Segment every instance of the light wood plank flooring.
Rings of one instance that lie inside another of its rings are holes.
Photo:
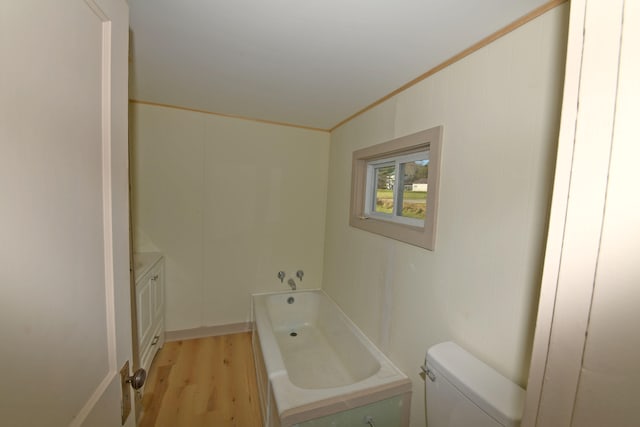
[[[258,427],[262,426],[251,344],[251,333],[244,333],[167,343],[157,356],[150,370],[143,398],[144,413],[139,427],[190,427],[219,426]]]

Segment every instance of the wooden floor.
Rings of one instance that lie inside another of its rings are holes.
[[[243,333],[230,335],[165,343],[164,347],[157,355],[150,370],[143,398],[144,413],[139,426],[144,427],[182,427],[219,426],[258,427],[262,426],[251,344],[251,333]]]

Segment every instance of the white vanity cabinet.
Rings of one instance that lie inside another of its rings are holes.
[[[138,339],[140,366],[148,372],[156,352],[164,345],[164,259],[161,253],[135,253],[134,258],[135,284],[136,290],[137,324]]]

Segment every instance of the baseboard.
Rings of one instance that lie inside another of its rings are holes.
[[[194,328],[192,329],[169,331],[165,331],[165,341],[169,342],[176,341],[214,336],[226,335],[246,332],[251,331],[252,322],[241,322],[237,323]]]

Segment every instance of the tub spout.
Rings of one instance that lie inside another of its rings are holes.
[[[289,278],[288,282],[287,282],[289,286],[290,286],[293,291],[295,291],[297,287],[295,282],[293,278]]]

